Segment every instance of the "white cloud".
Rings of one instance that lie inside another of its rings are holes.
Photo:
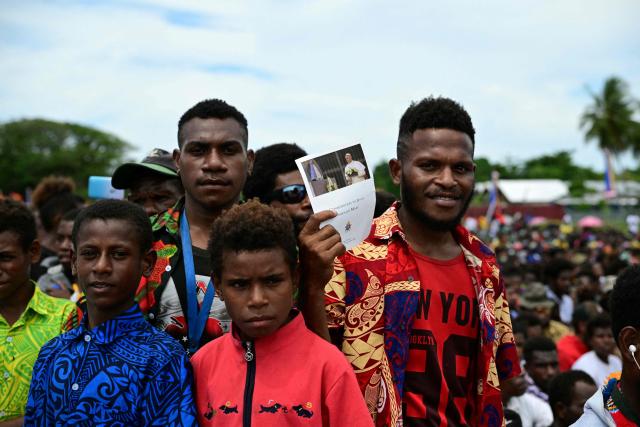
[[[38,116],[85,123],[116,133],[139,147],[133,156],[140,157],[153,146],[174,147],[177,121],[182,112],[199,100],[209,97],[224,98],[247,114],[250,124],[250,144],[257,148],[278,141],[296,141],[310,152],[357,140],[363,143],[372,162],[394,155],[398,119],[411,100],[438,93],[459,100],[469,109],[478,132],[477,155],[500,161],[526,158],[563,149],[574,150],[578,162],[601,168],[602,160],[594,144],[585,145],[578,124],[579,115],[589,100],[583,87],[586,83],[597,89],[608,75],[617,74],[629,81],[636,95],[640,97],[640,36],[636,21],[640,7],[636,1],[418,2],[355,1],[186,2],[154,1],[3,3],[0,19],[0,120]]]

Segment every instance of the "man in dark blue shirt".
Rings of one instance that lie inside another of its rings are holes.
[[[144,426],[196,426],[194,405],[192,397],[192,377],[189,362],[180,344],[168,335],[147,324],[133,298],[141,276],[150,274],[157,253],[151,249],[152,235],[149,221],[143,209],[126,201],[104,200],[81,211],[74,224],[72,236],[74,247],[72,258],[73,269],[86,296],[87,312],[81,326],[52,340],[43,347],[36,362],[26,410],[25,425],[73,425]]]

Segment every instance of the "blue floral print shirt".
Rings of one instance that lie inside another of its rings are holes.
[[[35,365],[26,409],[25,426],[75,425],[80,426],[196,426],[196,416],[192,393],[192,372],[187,356],[179,343],[165,333],[153,327],[145,320],[137,304],[114,318],[89,330],[86,318],[80,326],[48,342],[41,350]]]

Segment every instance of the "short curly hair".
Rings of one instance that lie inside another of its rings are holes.
[[[37,234],[35,218],[31,211],[22,203],[8,199],[0,200],[0,233],[11,232],[19,236],[22,249],[26,252],[32,244],[37,239]]]
[[[268,249],[281,249],[289,266],[293,272],[297,264],[297,250],[296,237],[292,220],[285,210],[268,206],[261,203],[256,199],[252,199],[243,204],[234,206],[215,220],[213,224],[208,247],[210,253],[212,272],[215,277],[221,277],[223,269],[223,259],[225,251],[232,251],[236,252],[245,251],[253,252]]]
[[[458,103],[448,98],[440,97],[435,98],[431,96],[418,102],[412,102],[401,118],[399,128],[399,132],[397,146],[397,157],[401,160],[405,158],[409,144],[413,134],[416,130],[423,129],[450,129],[464,133],[470,137],[473,148],[475,145],[475,130],[470,117],[466,110]]]
[[[610,311],[613,335],[616,342],[622,329],[628,325],[640,330],[640,317],[637,310],[640,305],[640,265],[636,265],[627,268],[621,272],[616,281],[610,297]]]
[[[288,173],[297,170],[295,160],[308,154],[304,150],[294,143],[278,143],[259,149],[255,154],[255,158],[252,173],[248,177],[244,187],[243,194],[246,199],[259,198],[263,203],[267,203],[267,195],[274,190],[276,177],[281,174]]]
[[[532,337],[527,340],[524,345],[523,351],[523,355],[526,362],[532,362],[533,358],[533,353],[537,351],[542,352],[546,352],[557,351],[556,344],[550,339],[544,336],[538,336],[536,337]]]
[[[183,126],[193,118],[208,119],[212,118],[221,120],[229,118],[233,119],[239,123],[245,133],[245,147],[247,146],[248,140],[248,123],[246,118],[238,109],[222,100],[218,99],[208,99],[199,102],[184,113],[179,120],[178,125],[178,146],[181,148],[183,144],[182,135]]]
[[[84,223],[96,219],[104,221],[109,220],[120,220],[128,222],[135,232],[132,238],[136,239],[142,254],[144,254],[151,249],[153,238],[151,224],[147,215],[144,210],[140,206],[125,200],[105,199],[107,200],[101,200],[88,207],[81,209],[75,219],[72,231],[72,240],[74,247],[78,247],[78,235]]]

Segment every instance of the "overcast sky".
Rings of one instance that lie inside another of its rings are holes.
[[[594,141],[587,146],[578,125],[580,113],[590,101],[586,86],[599,91],[606,77],[617,75],[629,83],[635,96],[640,97],[640,1],[391,1],[151,1],[137,0],[95,1],[0,1],[0,121],[37,117],[81,123],[113,133],[135,145],[131,158],[139,159],[153,147],[174,149],[179,115],[201,99],[216,97],[233,104],[248,117],[252,149],[277,142],[296,142],[311,153],[361,141],[370,163],[394,156],[399,118],[410,102],[433,94],[451,97],[467,107],[476,128],[476,155],[502,162],[517,161],[561,150],[573,150],[576,162],[602,170],[603,161]]]

